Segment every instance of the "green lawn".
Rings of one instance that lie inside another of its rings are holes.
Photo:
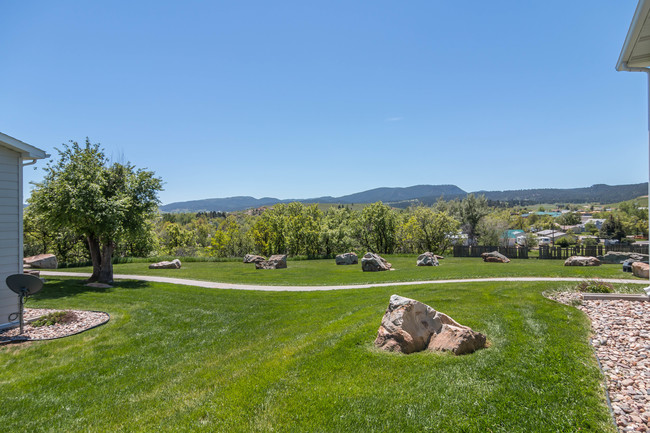
[[[483,262],[481,258],[446,258],[440,261],[441,265],[437,267],[416,267],[416,256],[407,257],[386,255],[386,259],[394,265],[395,271],[370,273],[361,271],[361,265],[337,266],[334,260],[316,260],[288,261],[288,269],[274,270],[257,270],[253,264],[244,264],[240,262],[184,262],[181,269],[167,270],[150,270],[147,263],[132,263],[115,265],[114,269],[115,273],[159,276],[184,278],[231,283],[244,283],[262,285],[333,285],[432,280],[489,277],[525,277],[530,276],[557,277],[611,278],[634,279],[631,273],[623,273],[621,265],[604,265],[597,267],[565,267],[562,260],[513,260],[507,264]],[[63,269],[67,271],[91,272],[91,267]]]
[[[542,298],[541,292],[560,283],[465,283],[317,292],[265,292],[220,290],[141,282],[120,282],[114,289],[89,289],[74,279],[50,279],[42,292],[28,301],[28,306],[102,310],[111,313],[110,323],[79,335],[52,341],[0,347],[0,424],[5,432],[167,432],[190,431],[223,432],[575,432],[615,432],[606,404],[601,376],[588,341],[590,324],[583,312]],[[491,347],[466,356],[426,353],[407,355],[385,353],[374,349],[372,343],[389,298],[394,293],[418,299],[487,335]],[[452,267],[450,259],[441,268],[426,270],[434,276]],[[291,262],[297,269],[311,262]],[[517,269],[515,262],[500,268]]]

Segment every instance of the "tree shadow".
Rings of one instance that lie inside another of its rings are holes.
[[[124,289],[131,290],[146,288],[149,283],[145,281],[129,280],[121,280],[115,283],[109,288],[104,288],[90,287],[85,285],[85,280],[77,279],[58,279],[56,280],[46,280],[42,290],[40,292],[29,297],[30,299],[39,300],[44,300],[74,297],[81,294],[92,293],[109,293],[113,292],[117,289]]]

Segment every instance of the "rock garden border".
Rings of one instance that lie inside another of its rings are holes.
[[[39,341],[52,340],[76,335],[105,324],[110,320],[110,315],[105,312],[99,311],[60,309],[43,309],[25,308],[24,312],[25,322],[24,330],[23,334],[19,334],[19,328],[17,327],[0,330],[0,345],[33,341]],[[74,312],[76,316],[75,320],[68,323],[36,327],[31,326],[31,322],[47,314],[60,311],[67,311]]]

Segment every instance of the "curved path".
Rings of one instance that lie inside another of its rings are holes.
[[[555,278],[549,277],[505,277],[483,278],[437,280],[382,283],[328,286],[269,286],[225,283],[165,277],[119,274],[115,274],[114,279],[124,279],[185,285],[208,288],[221,289],[268,291],[317,291],[338,290],[367,288],[432,284],[487,282],[540,282],[544,281],[555,282],[583,282],[586,278],[560,277]],[[41,271],[40,275],[47,276],[91,277],[89,273],[46,271]],[[599,281],[624,284],[648,284],[648,280],[616,279],[599,279]]]

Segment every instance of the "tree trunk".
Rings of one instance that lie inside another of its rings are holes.
[[[86,282],[94,282],[98,281],[100,277],[101,263],[101,255],[99,243],[98,239],[88,235],[87,239],[88,245],[93,267],[93,272],[91,276]]]
[[[108,284],[113,284],[113,273],[112,256],[115,245],[114,243],[109,241],[102,246],[101,267],[98,282]]]

